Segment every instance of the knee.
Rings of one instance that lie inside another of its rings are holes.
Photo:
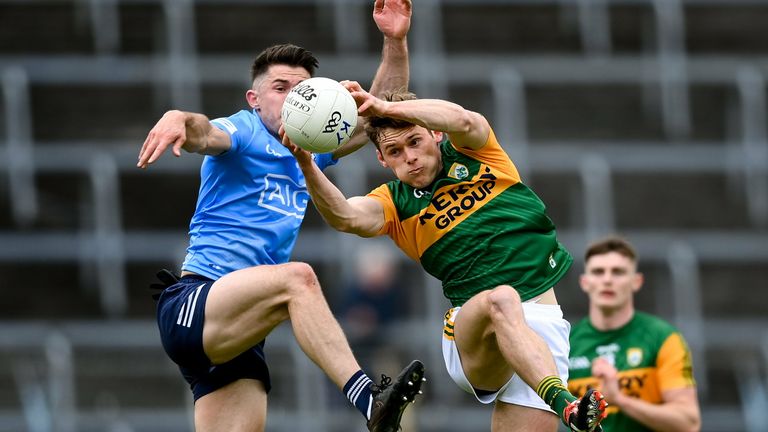
[[[522,305],[520,297],[516,290],[512,287],[508,285],[501,285],[488,292],[487,299],[491,317],[498,315],[506,317],[508,319],[514,319],[522,316]]]
[[[298,295],[304,295],[308,293],[320,293],[320,285],[317,277],[313,269],[309,264],[301,262],[293,262],[287,264],[287,277],[286,279],[289,290],[294,292]]]

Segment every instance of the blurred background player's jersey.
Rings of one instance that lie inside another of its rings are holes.
[[[578,397],[584,394],[588,388],[599,388],[599,380],[591,375],[591,362],[598,357],[603,357],[615,366],[619,373],[619,386],[623,393],[651,403],[661,403],[663,391],[695,386],[689,349],[677,329],[662,319],[637,311],[631,321],[619,329],[608,331],[600,331],[594,328],[587,317],[583,319],[573,327],[571,334],[571,343],[569,381],[569,390]],[[608,416],[602,423],[605,432],[638,432],[651,430],[624,414],[609,401]]]

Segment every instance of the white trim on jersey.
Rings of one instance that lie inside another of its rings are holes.
[[[227,118],[217,118],[213,120],[211,120],[211,123],[214,123],[221,126],[231,135],[235,133],[238,130],[236,126],[232,121]]]

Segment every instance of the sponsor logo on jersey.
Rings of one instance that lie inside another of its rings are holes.
[[[272,148],[269,143],[267,143],[265,149],[266,153],[279,158],[286,156],[286,155],[280,153]]]
[[[420,226],[431,222],[439,230],[447,229],[456,219],[462,219],[473,212],[478,205],[487,201],[492,197],[497,178],[491,171],[489,167],[485,167],[485,173],[479,176],[478,181],[470,184],[457,184],[434,195],[430,201],[430,206],[419,218]]]
[[[414,189],[413,192],[414,197],[419,199],[425,196],[427,196],[431,195],[431,191],[426,190],[422,189]]]
[[[650,368],[642,368],[629,371],[619,371],[617,378],[620,391],[624,394],[636,398],[641,398],[646,401],[653,403],[660,402],[658,385],[655,381],[656,372]],[[591,376],[590,377],[569,379],[568,388],[574,395],[579,396],[583,395],[588,389],[595,388],[600,388],[600,380]]]
[[[455,179],[462,180],[469,176],[469,172],[468,168],[464,165],[459,163],[453,163],[453,164],[448,171],[448,176]]]
[[[616,353],[621,349],[617,343],[612,343],[608,345],[599,346],[595,349],[598,356],[603,358],[607,361],[612,365],[616,365],[615,358]]]
[[[275,174],[269,174],[264,177],[265,188],[260,194],[258,205],[268,209],[288,216],[292,216],[299,219],[303,218],[310,197],[305,187],[299,185],[288,176]]]
[[[634,347],[628,349],[626,353],[626,358],[627,364],[631,367],[636,367],[640,365],[643,359],[643,349]]]
[[[580,356],[576,357],[569,358],[569,369],[586,369],[591,368],[591,363],[589,359],[585,356]]]
[[[549,266],[554,269],[557,265],[557,263],[553,256],[553,254],[550,254],[548,260]]]

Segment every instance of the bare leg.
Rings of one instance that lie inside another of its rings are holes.
[[[263,432],[265,427],[267,406],[267,397],[263,384],[259,381],[247,379],[241,379],[202,397],[195,402],[195,432]]]
[[[475,387],[486,390],[496,390],[503,385],[516,373],[534,390],[545,376],[559,375],[550,350],[546,343],[526,323],[519,295],[511,286],[500,286],[493,290],[482,292],[465,303],[457,317],[455,324],[455,337],[466,376]]]
[[[545,432],[556,432],[559,424],[558,417],[552,413],[538,409],[509,404],[497,401],[495,405],[492,417],[492,432],[526,432],[530,431]]]
[[[262,340],[281,322],[290,319],[295,336],[301,348],[329,377],[341,389],[349,378],[360,368],[338,323],[330,311],[314,272],[309,265],[302,263],[289,263],[280,265],[254,267],[234,272],[223,277],[212,285],[206,305],[203,341],[205,352],[214,364],[226,362]]]

